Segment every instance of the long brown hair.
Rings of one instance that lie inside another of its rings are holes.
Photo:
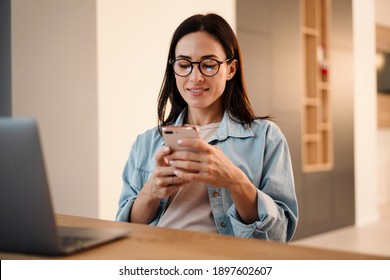
[[[225,19],[218,15],[213,13],[204,15],[199,14],[189,17],[179,25],[173,35],[169,50],[165,73],[158,99],[158,115],[159,127],[172,124],[183,110],[187,107],[187,104],[178,91],[176,84],[172,65],[168,62],[175,59],[175,49],[179,40],[186,35],[195,32],[201,31],[206,32],[215,37],[221,44],[228,58],[237,60],[238,67],[234,77],[227,82],[222,98],[223,109],[227,111],[232,120],[245,126],[250,126],[254,119],[260,118],[254,115],[246,90],[244,80],[241,53],[237,39],[232,29]],[[165,118],[168,99],[172,105],[168,116]]]

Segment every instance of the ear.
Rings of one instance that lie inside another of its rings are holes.
[[[228,71],[227,80],[231,80],[234,76],[237,70],[238,64],[238,62],[235,58],[228,66]]]

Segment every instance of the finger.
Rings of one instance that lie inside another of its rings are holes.
[[[168,147],[166,146],[157,151],[157,154],[156,152],[155,157],[157,165],[163,166],[167,166],[168,164],[167,160],[164,158],[167,156],[171,153],[171,149]]]
[[[155,190],[155,196],[160,198],[164,198],[168,197],[176,191],[181,186],[177,185],[171,185],[160,188],[159,188]]]
[[[204,163],[202,163],[200,159],[193,160],[189,159],[182,160],[178,159],[179,160],[170,160],[168,164],[176,169],[184,170],[184,171],[193,173],[197,173],[203,170]]]
[[[175,176],[177,175],[173,175],[169,177],[171,177],[171,185],[180,185],[184,183],[185,182],[182,178]]]
[[[165,178],[174,175],[174,171],[175,167],[167,165],[168,166],[160,166],[156,167],[155,171],[154,172],[154,176],[157,178]]]
[[[174,172],[177,178],[179,178],[175,180],[181,179],[180,180],[183,182],[198,181],[203,181],[203,180],[202,176],[198,173],[190,172],[185,171],[187,170],[182,170],[176,169]]]
[[[183,139],[178,140],[178,145],[184,147],[186,147],[192,150],[201,151],[199,152],[204,152],[208,151],[208,144],[205,142],[200,138],[181,138]]]
[[[160,170],[155,172],[155,185],[160,188],[164,188],[170,186],[181,184],[184,182],[182,178],[178,178],[178,177],[174,175],[174,170],[173,166],[168,168],[160,168]]]

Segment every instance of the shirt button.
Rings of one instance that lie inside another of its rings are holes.
[[[224,222],[222,222],[220,223],[221,227],[225,228],[226,227],[226,223]]]
[[[214,199],[215,198],[220,196],[220,195],[218,191],[214,191],[213,194]]]

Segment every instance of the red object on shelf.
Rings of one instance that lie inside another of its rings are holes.
[[[323,76],[327,76],[328,74],[328,69],[327,65],[325,61],[323,61],[321,65],[321,73]]]

